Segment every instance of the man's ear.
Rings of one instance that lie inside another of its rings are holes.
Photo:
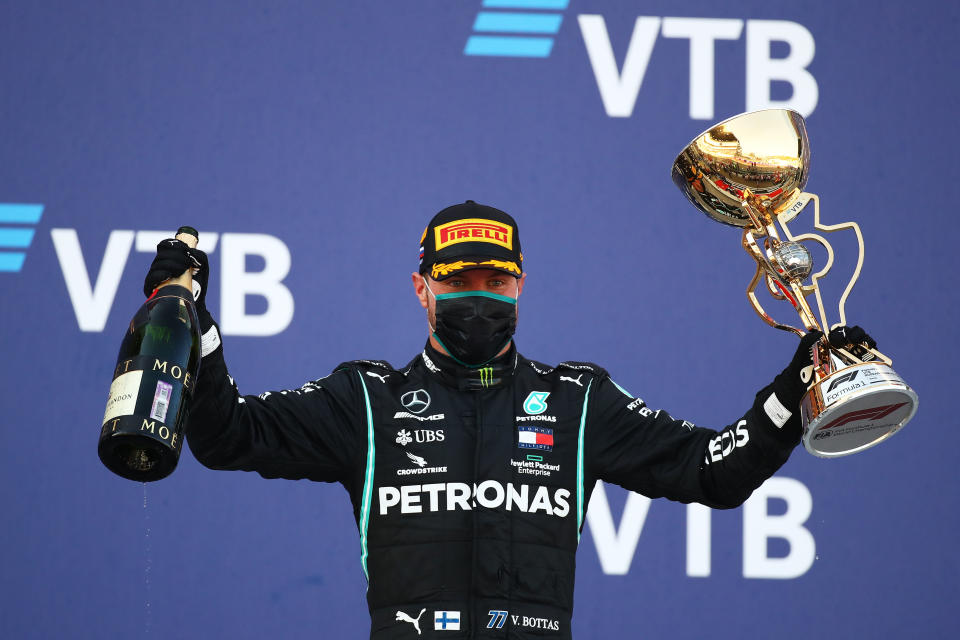
[[[427,289],[424,278],[421,274],[414,272],[411,275],[415,293],[420,303],[423,308],[428,308],[428,296]]]

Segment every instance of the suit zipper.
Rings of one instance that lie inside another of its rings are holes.
[[[473,525],[472,548],[471,581],[471,591],[469,600],[471,628],[470,636],[471,640],[477,637],[478,621],[475,617],[477,584],[478,562],[478,509],[474,499],[473,506]],[[478,476],[480,465],[480,454],[482,449],[483,427],[482,401],[483,391],[476,392],[475,406],[476,434],[473,473],[473,487],[477,486],[479,480]]]

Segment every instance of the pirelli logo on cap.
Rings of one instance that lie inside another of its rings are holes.
[[[485,219],[474,218],[454,221],[440,225],[435,228],[435,249],[439,251],[446,247],[463,242],[486,242],[498,245],[512,251],[513,237],[513,228],[509,225]]]

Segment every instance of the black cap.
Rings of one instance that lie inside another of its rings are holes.
[[[448,207],[436,214],[427,226],[421,239],[419,273],[428,273],[434,280],[443,280],[457,273],[472,269],[491,269],[498,270],[518,278],[522,275],[522,255],[516,222],[510,215],[498,209],[468,200],[464,203]]]

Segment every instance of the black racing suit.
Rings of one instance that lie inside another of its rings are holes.
[[[258,471],[262,476],[342,483],[350,494],[361,540],[361,561],[367,577],[372,639],[485,638],[570,638],[576,552],[592,487],[599,478],[645,495],[724,508],[737,507],[787,460],[800,435],[797,412],[778,428],[762,405],[772,392],[766,388],[742,418],[718,433],[652,410],[614,383],[603,369],[588,363],[565,363],[552,367],[522,357],[513,348],[490,367],[472,370],[461,367],[429,347],[399,372],[382,361],[356,361],[343,364],[332,373],[299,389],[241,397],[227,374],[221,347],[203,359],[187,434],[195,458],[210,468]]]

